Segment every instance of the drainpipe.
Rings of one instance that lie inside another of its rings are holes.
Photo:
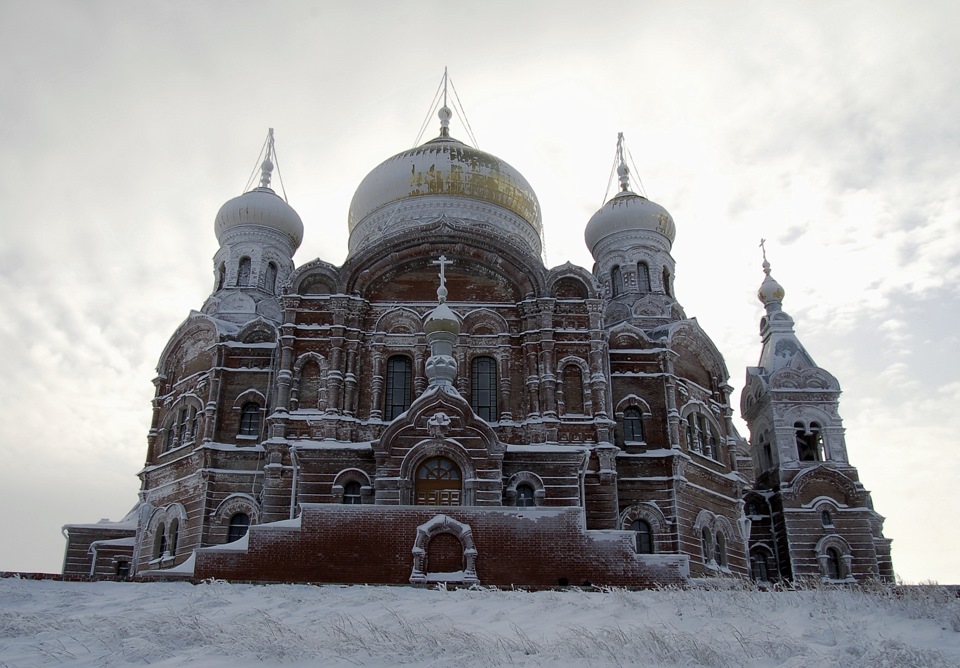
[[[769,497],[763,495],[768,508],[771,525],[771,534],[773,541],[773,549],[775,561],[777,569],[778,579],[783,579],[779,548],[780,547],[777,536],[776,523],[772,504]],[[790,547],[787,543],[786,548],[789,554]],[[792,578],[796,577],[796,573],[791,573]],[[748,556],[749,559],[749,551]]]
[[[64,555],[63,560],[62,573],[66,573],[66,567],[68,562],[70,542],[69,531],[66,526],[61,528],[61,532],[66,541],[64,549]]]
[[[296,445],[292,443],[289,447],[292,467],[291,494],[289,517],[291,519],[295,519],[295,513],[298,494],[298,462],[296,454]]]
[[[590,452],[589,448],[585,448],[584,452],[583,463],[579,476],[580,496],[581,505],[584,510],[584,518],[586,521],[586,509],[585,486],[585,476],[589,466]]]
[[[97,552],[97,545],[94,541],[89,548],[88,553],[92,554],[92,558],[90,570],[90,575],[91,579],[94,579],[96,574]]]

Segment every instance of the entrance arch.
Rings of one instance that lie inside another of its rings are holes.
[[[415,481],[414,505],[460,506],[462,497],[462,476],[460,468],[450,459],[443,457],[432,457],[420,464],[416,470]]]

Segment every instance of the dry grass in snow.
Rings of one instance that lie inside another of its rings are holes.
[[[216,667],[256,665],[317,666],[698,666],[937,667],[960,667],[960,602],[953,587],[894,588],[881,585],[848,589],[815,588],[797,591],[762,592],[751,588],[641,591],[564,591],[432,590],[395,587],[201,584],[72,583],[0,579],[0,666],[114,666],[135,665]]]

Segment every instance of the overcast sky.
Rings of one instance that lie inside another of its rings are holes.
[[[592,268],[582,229],[607,192],[617,133],[623,131],[645,193],[670,211],[676,221],[677,296],[725,354],[738,408],[746,368],[758,360],[762,237],[801,340],[817,362],[840,380],[848,450],[892,537],[895,570],[906,580],[960,583],[960,500],[960,307],[960,4],[953,2],[651,3],[607,2],[361,3],[171,2],[0,2],[0,350],[6,351],[0,378],[0,501],[0,570],[60,571],[63,551],[62,524],[120,518],[135,502],[150,420],[155,365],[170,334],[213,288],[214,218],[221,204],[244,189],[268,127],[275,127],[280,174],[306,229],[297,264],[319,257],[340,265],[346,254],[347,209],[355,188],[374,165],[413,144],[446,64],[481,148],[502,158],[524,173],[542,203],[548,265],[569,261]],[[453,119],[452,134],[466,140],[460,119]]]

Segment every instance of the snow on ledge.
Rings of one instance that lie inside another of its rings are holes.
[[[539,444],[534,445],[507,445],[507,452],[512,453],[565,453],[572,454],[585,452],[589,450],[589,446],[579,445],[540,444]]]

